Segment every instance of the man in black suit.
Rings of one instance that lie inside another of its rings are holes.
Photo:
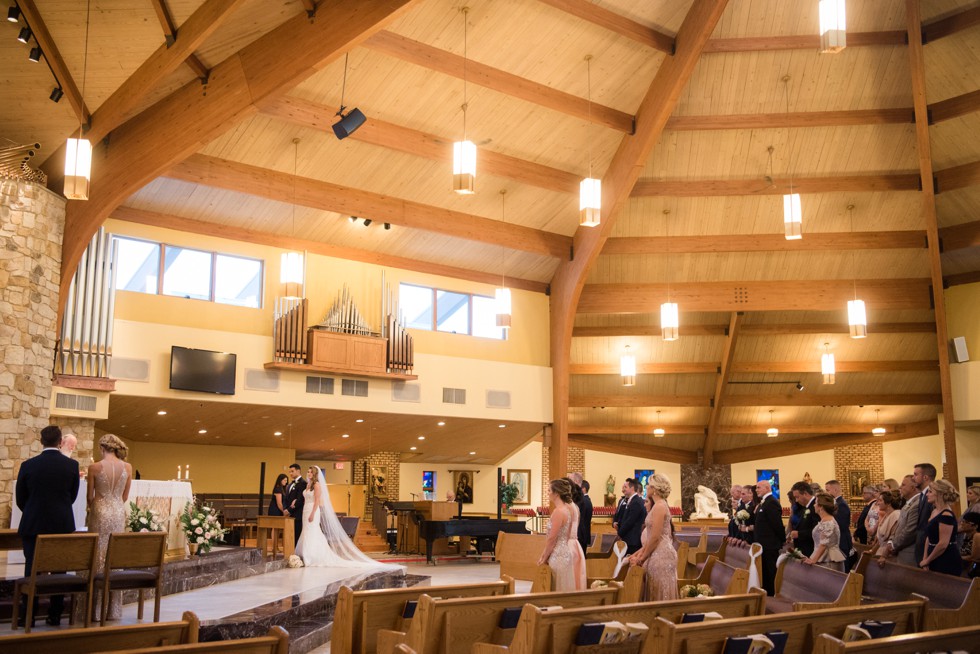
[[[567,479],[578,489],[577,493],[573,487],[573,498],[580,514],[580,519],[578,524],[577,539],[582,547],[583,552],[586,552],[591,544],[591,521],[593,512],[593,508],[591,500],[587,495],[588,489],[581,473],[573,472],[568,474]]]
[[[793,541],[794,547],[799,550],[807,557],[811,556],[815,548],[812,532],[819,520],[815,510],[811,484],[801,481],[793,485],[791,490],[795,493],[797,502],[803,509],[803,514],[795,530],[790,533],[790,537]]]
[[[839,548],[846,558],[844,562],[844,572],[849,572],[851,567],[851,562],[853,551],[853,545],[851,531],[851,511],[849,505],[842,496],[842,490],[839,480],[831,480],[825,483],[825,489],[827,493],[834,497],[835,505],[835,510],[834,517],[838,524],[840,533]]]
[[[731,505],[732,509],[731,518],[728,525],[728,533],[729,537],[742,539],[743,535],[739,529],[735,517],[738,511],[746,508],[746,503],[742,500],[743,488],[741,485],[732,485],[730,491]]]
[[[613,518],[612,527],[618,531],[618,527],[625,513],[627,502],[627,490],[629,486],[630,478],[627,478],[623,483],[621,490],[622,492],[622,496],[619,501]]]
[[[298,463],[294,463],[289,466],[288,471],[291,481],[287,491],[284,514],[294,518],[294,535],[296,543],[298,543],[303,527],[304,492],[307,486],[306,480],[302,477],[301,468]]]
[[[631,554],[641,549],[641,535],[646,514],[643,499],[639,494],[640,488],[639,482],[634,479],[628,479],[626,486],[626,498],[623,516],[618,525],[617,531],[618,537],[627,544],[627,554]]]
[[[780,550],[786,540],[785,528],[782,519],[782,509],[779,502],[773,497],[770,482],[761,480],[757,484],[757,492],[762,498],[756,510],[754,522],[754,540],[762,546],[761,562],[762,566],[762,585],[769,596],[774,595],[774,585],[777,569],[777,561]]]
[[[916,565],[923,560],[927,528],[934,506],[928,502],[926,496],[926,491],[930,485],[936,478],[937,471],[934,465],[927,463],[921,463],[914,466],[913,480],[920,492],[919,507],[917,519],[915,550],[915,557]]]
[[[18,473],[15,492],[16,503],[23,513],[18,530],[22,540],[25,559],[25,575],[29,576],[32,569],[37,536],[43,534],[72,534],[76,529],[72,506],[79,492],[79,465],[76,461],[65,456],[59,450],[63,434],[58,426],[50,425],[41,430],[41,442],[44,448],[40,454],[23,462]],[[64,601],[64,596],[51,596],[47,624],[53,626],[59,625]],[[26,599],[21,615],[26,616]]]
[[[862,544],[867,544],[868,536],[866,525],[866,519],[871,508],[875,503],[877,499],[877,490],[872,486],[867,485],[862,488],[862,498],[865,504],[859,517],[853,535],[854,540]]]

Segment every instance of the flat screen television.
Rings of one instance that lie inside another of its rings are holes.
[[[231,395],[235,394],[236,368],[236,354],[172,346],[169,389]]]

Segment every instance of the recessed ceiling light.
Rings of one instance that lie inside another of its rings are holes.
[[[349,438],[349,434],[342,434],[342,438]]]
[[[280,431],[275,431],[274,434],[274,436],[281,436],[282,434],[282,432]]]
[[[207,430],[206,429],[202,429],[197,432],[200,434],[206,434],[207,432]]]
[[[504,429],[502,428],[506,428],[506,424],[500,424],[499,423],[498,428]]]
[[[364,419],[356,419],[355,422],[358,423],[363,423],[364,421]]]
[[[418,440],[425,440],[425,436],[421,435],[419,435],[418,438]]]
[[[476,452],[474,451],[472,451],[468,453],[471,455],[471,456],[476,454]]]
[[[157,413],[157,415],[164,416],[162,415],[167,415],[167,411],[163,410],[159,410]]]
[[[410,450],[413,451],[417,450],[417,448],[416,446],[412,446],[411,445]]]
[[[437,424],[437,426],[445,426],[446,423],[443,421],[439,421]]]

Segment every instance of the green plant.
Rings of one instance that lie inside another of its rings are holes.
[[[506,505],[508,509],[511,508],[514,502],[519,495],[520,492],[516,484],[511,483],[500,484],[500,494],[502,503]]]

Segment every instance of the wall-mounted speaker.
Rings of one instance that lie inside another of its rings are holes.
[[[360,127],[366,121],[366,117],[358,108],[354,108],[346,115],[341,114],[341,119],[332,126],[334,132],[338,139],[343,139],[350,135]]]
[[[969,361],[969,356],[965,337],[959,336],[961,337],[954,337],[951,342],[952,357],[955,363],[960,363]]]

